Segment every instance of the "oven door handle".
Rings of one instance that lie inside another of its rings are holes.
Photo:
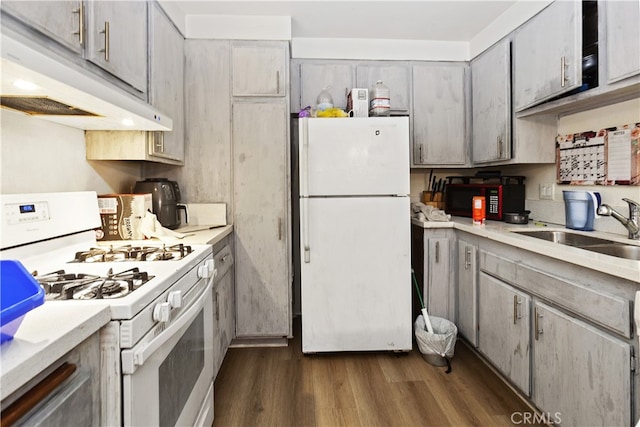
[[[151,357],[157,350],[173,337],[175,333],[193,321],[211,297],[211,286],[205,286],[202,293],[192,305],[165,329],[152,340],[147,343],[141,343],[141,345],[130,350],[122,351],[122,366],[123,374],[133,374],[138,367],[143,365],[145,361]]]

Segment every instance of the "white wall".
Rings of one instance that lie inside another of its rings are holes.
[[[98,193],[129,192],[140,175],[140,167],[136,162],[86,161],[84,131],[31,117],[24,114],[3,109],[0,112],[0,166],[0,194],[96,190]]]

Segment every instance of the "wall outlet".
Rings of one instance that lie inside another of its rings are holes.
[[[539,184],[539,199],[542,200],[554,200],[555,184],[551,183],[546,183],[544,184]]]

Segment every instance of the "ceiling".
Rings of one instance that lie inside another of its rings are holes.
[[[291,38],[387,39],[398,40],[470,41],[497,18],[516,3],[529,0],[496,0],[492,1],[470,0],[447,0],[397,1],[336,1],[332,0],[264,1],[166,0],[161,2],[172,19],[184,32],[184,23],[186,18],[191,15],[265,16],[284,16],[291,17]]]

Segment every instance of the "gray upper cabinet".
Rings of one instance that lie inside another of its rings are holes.
[[[408,114],[410,109],[410,101],[411,71],[409,66],[404,64],[396,65],[358,65],[356,69],[356,86],[359,88],[366,88],[370,91],[379,79],[389,88],[391,100],[391,114]]]
[[[611,83],[640,74],[640,24],[640,2],[633,0],[631,1],[611,1],[599,2],[605,6],[606,29],[607,69],[608,82]]]
[[[514,39],[514,104],[517,112],[578,87],[582,85],[582,6],[580,1],[555,1],[516,31]]]
[[[304,109],[307,105],[315,108],[317,97],[326,86],[333,99],[334,107],[345,109],[348,91],[355,86],[355,66],[345,63],[302,63],[300,66],[300,81],[301,85],[300,94],[300,102],[299,107]]]
[[[164,132],[163,144],[155,144],[150,147],[152,155],[180,161],[184,159],[184,64],[185,60],[184,39],[160,8],[158,4],[150,4],[149,18],[150,31],[149,58],[150,62],[149,103],[173,119],[173,128],[171,132]]]
[[[288,64],[288,50],[279,42],[232,42],[232,96],[237,97],[245,96],[252,97],[281,97],[286,96],[288,79],[287,74],[288,68],[284,65]]]
[[[23,22],[53,39],[67,48],[78,54],[82,53],[84,38],[85,15],[82,1],[2,1],[1,6],[3,11],[7,12]]]
[[[413,137],[412,166],[464,166],[467,161],[467,99],[466,92],[467,64],[452,64],[446,65],[434,63],[426,65],[414,65],[413,70]]]
[[[90,1],[85,3],[87,11],[87,47],[84,53],[87,59],[128,84],[140,92],[147,93],[147,2],[131,1]]]
[[[472,61],[471,66],[472,90],[472,158],[474,164],[510,159],[511,155],[511,65],[510,40],[503,40]]]

